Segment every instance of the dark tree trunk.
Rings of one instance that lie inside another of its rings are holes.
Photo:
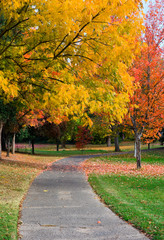
[[[141,168],[141,134],[135,134],[136,148],[136,155],[137,165],[137,169]]]
[[[115,135],[114,141],[115,139],[115,152],[119,152],[120,150],[119,146],[119,142],[118,133],[116,137]]]
[[[12,139],[12,154],[15,154],[15,134],[14,132]]]
[[[32,148],[32,155],[36,154],[35,153],[34,144],[34,139],[31,140]]]
[[[2,129],[1,141],[2,145],[1,143],[2,149],[2,151],[7,151],[6,144],[6,138],[5,140],[6,137],[3,130]]]
[[[65,141],[63,139],[61,147],[64,149],[66,148]]]
[[[136,158],[137,164],[137,169],[141,168],[141,137],[144,129],[144,125],[140,130],[137,129],[137,125],[135,119],[136,118],[131,117],[131,119],[133,124],[133,128],[135,135],[135,147],[134,154]]]
[[[59,151],[59,148],[60,142],[61,141],[57,140],[57,146],[56,150]]]
[[[6,141],[4,136],[3,135],[2,133],[1,144],[2,142],[1,147],[2,145],[2,151],[7,151],[6,145]]]
[[[111,145],[111,137],[109,135],[107,138],[107,147],[110,147]]]
[[[148,150],[150,150],[150,143],[148,143]]]
[[[10,151],[10,137],[7,137],[7,155],[5,156],[9,157]]]
[[[2,156],[2,135],[3,123],[4,122],[0,121],[0,160]]]

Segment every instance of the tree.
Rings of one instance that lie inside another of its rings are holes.
[[[78,131],[76,137],[76,146],[78,149],[82,149],[83,150],[87,144],[91,142],[92,138],[92,137],[90,133],[89,129],[84,126],[78,126]]]
[[[109,120],[106,114],[96,113],[95,113],[90,116],[93,124],[92,125],[90,128],[91,133],[93,137],[93,142],[99,144],[107,142],[107,144],[109,140],[107,139],[110,137],[111,133],[111,127],[109,121]]]
[[[44,121],[46,122],[38,129],[40,133],[41,136],[45,136],[47,139],[52,141],[52,140],[56,142],[56,146],[57,146],[56,150],[59,151],[59,146],[61,142],[61,139],[64,134],[64,132],[66,129],[66,123],[64,122],[59,123],[61,124],[56,124],[53,122]]]
[[[131,73],[134,77],[134,85],[135,89],[133,97],[131,97],[131,102],[129,110],[129,116],[131,120],[132,127],[135,134],[136,160],[137,158],[137,168],[141,168],[141,137],[147,138],[148,143],[159,137],[158,133],[162,129],[164,123],[163,119],[164,113],[164,63],[163,59],[164,49],[164,45],[162,44],[164,37],[164,17],[163,13],[164,9],[163,1],[158,0],[154,3],[150,2],[148,11],[146,16],[145,23],[145,34],[142,39],[141,48],[141,54],[137,56],[133,65],[131,69]]]
[[[132,41],[138,30],[140,1],[131,0],[129,4],[127,1],[121,3],[117,0],[110,3],[106,0],[97,1],[79,0],[78,5],[76,0],[62,2],[58,0],[53,0],[49,1],[45,0],[40,1],[36,0],[32,1],[28,0],[11,0],[7,1],[3,0],[0,3],[0,14],[2,23],[0,27],[1,32],[0,36],[1,42],[0,57],[1,55],[1,62],[4,67],[10,66],[7,71],[1,71],[1,78],[3,82],[0,87],[7,92],[17,92],[22,81],[19,77],[18,73],[25,74],[24,83],[30,84],[36,87],[40,86],[46,87],[44,78],[46,74],[46,80],[63,81],[53,76],[48,72],[52,69],[64,68],[71,64],[72,66],[78,62],[85,61],[87,65],[89,61],[92,66],[98,63],[98,59],[100,59],[100,53],[107,54],[111,52],[112,48],[118,46],[117,51],[121,51],[119,41],[127,47],[126,51],[131,53]],[[10,82],[12,86],[10,91],[9,87]],[[128,39],[129,47],[127,44]],[[131,58],[129,55],[127,58]]]
[[[131,0],[121,2],[117,0],[110,2],[107,0],[96,1],[82,0],[77,1],[43,0],[8,0],[0,0],[0,14],[1,18],[0,33],[0,94],[2,98],[12,101],[16,97],[27,106],[21,110],[28,109],[48,109],[51,113],[51,117],[50,121],[63,121],[63,118],[71,116],[84,115],[84,119],[89,120],[85,113],[87,107],[89,107],[91,112],[105,110],[116,113],[120,109],[117,115],[121,119],[125,111],[119,107],[121,102],[122,107],[126,105],[128,101],[128,96],[131,91],[131,79],[127,73],[127,68],[133,60],[133,52],[136,47],[134,39],[140,34],[141,22],[140,10],[142,6],[141,1]],[[79,66],[84,73],[78,72]],[[89,98],[89,106],[86,106]],[[110,80],[106,80],[107,75]]]
[[[1,142],[2,130],[5,125],[6,138],[7,140],[8,151],[7,155],[9,155],[10,147],[10,138],[13,133],[14,129],[14,125],[16,122],[16,114],[17,110],[16,105],[14,101],[9,103],[4,101],[4,100],[0,98],[0,159],[1,157],[1,150],[2,152],[1,146]],[[12,124],[10,123],[12,120]]]

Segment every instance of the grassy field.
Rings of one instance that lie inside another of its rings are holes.
[[[71,145],[67,144],[65,149],[59,148],[59,151],[56,151],[56,145],[54,144],[35,144],[35,154],[45,155],[50,156],[62,156],[81,155],[88,155],[100,153],[105,153],[112,152],[116,149],[115,148],[113,143],[112,146],[108,147],[104,144],[105,145],[97,145],[89,144],[82,150],[76,150],[78,149],[74,146],[76,145]],[[133,151],[134,150],[134,146],[133,142],[121,142],[120,145],[120,150],[123,152],[129,151]],[[19,152],[31,153],[31,146],[28,144],[24,144],[20,143],[22,144],[16,144],[16,150]],[[162,147],[158,142],[156,143],[151,144],[151,149],[159,147]],[[147,149],[147,145],[146,144],[142,144],[141,147],[143,149]]]
[[[142,169],[137,171],[135,164],[135,160],[132,155],[114,156],[97,158],[88,160],[83,164],[83,168],[88,176],[89,181],[94,190],[108,206],[122,218],[146,233],[151,239],[158,240],[164,239],[163,225],[164,221],[164,150],[157,150],[159,151],[144,152],[142,155]]]
[[[4,160],[0,160],[0,240],[17,240],[17,227],[19,211],[20,204],[24,195],[27,191],[32,181],[42,170],[46,168],[48,164],[57,160],[57,158],[53,157],[46,158],[44,157],[38,157],[27,156],[23,154],[16,154],[7,159],[3,153],[2,159]]]
[[[87,149],[83,150],[63,150],[59,151],[51,150],[40,149],[36,149],[35,151],[35,155],[39,155],[54,156],[58,156],[63,157],[67,156],[84,155],[89,155],[101,153],[106,153],[109,151],[103,150],[98,150],[90,149],[92,150]],[[29,153],[30,155],[31,151],[30,149],[29,149],[24,150],[22,148],[20,151],[18,151],[24,153],[22,152]]]

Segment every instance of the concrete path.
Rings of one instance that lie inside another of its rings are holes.
[[[44,172],[37,177],[30,188],[26,198],[23,204],[21,221],[23,222],[20,226],[19,231],[22,240],[117,240],[146,240],[147,238],[137,230],[122,220],[117,216],[101,202],[92,190],[86,179],[85,175],[77,169],[79,163],[88,158],[88,156],[81,156],[79,157],[71,157],[63,159],[53,164],[50,170]]]

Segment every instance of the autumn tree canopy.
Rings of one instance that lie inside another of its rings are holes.
[[[131,73],[134,77],[134,87],[135,89],[134,94],[131,98],[131,102],[129,110],[129,114],[131,122],[131,125],[134,131],[135,135],[136,146],[137,154],[137,166],[141,168],[141,158],[140,147],[141,137],[145,138],[148,143],[159,137],[159,133],[164,125],[164,58],[163,60],[164,53],[164,46],[163,42],[164,38],[164,14],[163,16],[164,9],[163,0],[158,0],[154,2],[149,4],[149,9],[146,16],[145,23],[145,33],[141,41],[141,53],[137,55],[134,63],[131,69]]]
[[[27,85],[47,87],[50,79],[56,81],[64,81],[63,77],[60,79],[52,74],[52,70],[59,71],[67,66],[72,67],[78,62],[82,62],[88,66],[88,60],[92,66],[98,63],[107,56],[111,57],[110,63],[117,64],[122,62],[127,63],[132,60],[132,47],[134,50],[134,41],[140,24],[139,15],[139,1],[125,1],[121,4],[119,0],[111,1],[77,1],[67,1],[52,0],[48,1],[44,0],[34,1],[28,0],[24,1],[20,0],[8,1],[3,0],[0,2],[1,16],[1,47],[0,51],[2,67],[1,76],[1,89],[12,92],[14,96],[19,88],[20,83],[25,82]],[[9,83],[13,85],[9,91]],[[27,76],[24,79],[23,75]],[[108,62],[106,65],[109,66]]]
[[[100,1],[81,0],[77,1],[73,0],[32,0],[0,0],[0,94],[4,101],[11,102],[17,97],[22,104],[22,111],[29,109],[30,110],[39,109],[46,112],[50,117],[49,121],[55,121],[59,122],[66,118],[80,116],[84,115],[84,120],[89,121],[86,109],[92,112],[99,112],[103,111],[110,112],[111,118],[121,120],[125,113],[130,94],[132,94],[132,79],[126,70],[130,65],[139,46],[136,40],[140,35],[142,28],[142,20],[140,12],[143,5],[140,0],[119,1],[99,0]]]

